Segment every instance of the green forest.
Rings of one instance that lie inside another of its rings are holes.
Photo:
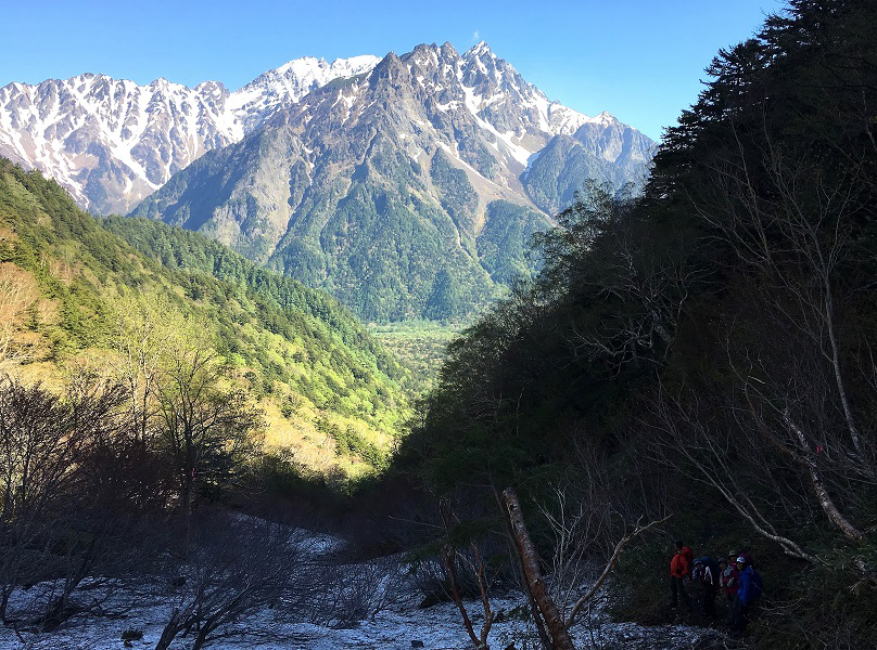
[[[2,160],[0,184],[0,262],[4,310],[2,345],[4,360],[19,375],[62,391],[79,376],[94,376],[97,380],[126,383],[133,393],[149,393],[181,356],[209,353],[216,366],[217,381],[230,393],[238,393],[259,411],[268,447],[278,453],[294,454],[299,471],[344,476],[371,472],[384,465],[407,412],[406,371],[375,342],[353,316],[333,299],[295,281],[261,269],[230,250],[198,234],[146,220],[115,218],[99,221],[77,209],[65,192],[53,182]]]
[[[863,648],[877,645],[873,614],[877,609],[877,397],[875,272],[877,268],[877,51],[874,40],[877,7],[874,2],[795,0],[788,12],[769,17],[758,35],[716,55],[700,98],[666,133],[643,196],[621,199],[595,185],[583,189],[552,231],[537,236],[536,249],[545,266],[533,282],[522,284],[452,343],[436,389],[397,458],[396,470],[457,511],[448,529],[469,542],[489,548],[503,518],[499,492],[511,485],[520,493],[545,564],[553,567],[571,532],[556,525],[584,512],[592,525],[576,539],[580,552],[603,558],[638,519],[661,522],[661,534],[641,535],[617,563],[616,615],[654,624],[672,622],[665,566],[676,538],[711,555],[746,546],[758,560],[769,598],[754,626],[758,646],[774,648]]]
[[[343,274],[321,283],[349,298],[349,309],[327,294],[257,264],[200,234],[141,217],[91,217],[55,182],[0,157],[0,635],[39,649],[88,627],[112,630],[112,647],[309,647],[447,648],[546,650],[585,648],[863,649],[877,646],[877,3],[872,0],[790,0],[750,38],[716,53],[697,101],[667,129],[642,192],[587,180],[549,224],[532,209],[500,199],[484,203],[486,222],[475,237],[478,197],[465,174],[439,152],[431,159],[430,180],[441,189],[441,208],[364,183],[340,203],[324,238],[341,251],[349,228],[364,227],[380,235],[349,254]],[[298,239],[265,265],[317,276],[328,260]],[[577,171],[588,162],[582,152],[540,200],[553,206],[569,198]],[[395,172],[412,161],[387,145],[373,161]],[[710,577],[719,558],[737,572],[733,594]],[[417,239],[413,214],[445,225],[430,239]],[[455,238],[451,225],[469,235],[451,257],[441,247]],[[563,161],[550,150],[535,171],[547,175]],[[219,153],[193,164],[225,174]],[[417,265],[383,265],[428,247]],[[365,287],[362,270],[373,266],[378,285]],[[446,623],[454,634],[429,636]]]

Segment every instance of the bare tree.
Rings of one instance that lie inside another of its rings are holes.
[[[446,535],[446,539],[440,551],[441,566],[444,572],[444,582],[447,586],[448,594],[458,609],[465,629],[475,648],[482,650],[489,650],[488,639],[495,617],[490,600],[490,580],[484,556],[476,540],[470,539],[462,545],[454,542],[452,532],[461,522],[451,508],[448,500],[444,498],[440,504],[441,516]],[[477,586],[479,600],[482,610],[482,623],[477,633],[464,601],[464,593],[459,572],[461,567],[474,581]]]
[[[650,363],[659,367],[665,363],[672,347],[678,323],[687,300],[690,286],[701,279],[703,274],[687,267],[682,260],[666,255],[650,255],[645,247],[652,243],[636,241],[636,232],[623,224],[616,224],[606,233],[614,256],[606,261],[599,278],[593,288],[599,292],[600,299],[613,307],[597,324],[586,329],[574,323],[570,342],[574,353],[592,360],[600,359],[608,364],[617,375],[626,365]]]
[[[47,553],[44,537],[55,515],[59,498],[68,490],[75,477],[71,463],[85,443],[85,436],[72,426],[71,412],[57,398],[38,386],[27,388],[8,377],[0,380],[0,487],[2,499],[3,552],[0,556],[0,615],[6,621],[6,610],[11,592],[23,581],[35,575],[41,565],[39,556]]]
[[[552,650],[575,650],[569,629],[574,625],[579,614],[601,588],[615,566],[622,552],[632,539],[665,522],[669,517],[643,525],[640,520],[618,540],[598,577],[585,593],[580,596],[573,602],[559,605],[552,596],[548,580],[542,570],[542,561],[530,537],[516,492],[511,488],[506,488],[502,494],[513,533],[519,558],[527,587],[536,603],[541,617],[548,632]],[[578,555],[578,548],[571,552]]]
[[[181,583],[176,603],[157,643],[156,650],[165,650],[180,636],[193,637],[192,650],[200,650],[216,639],[235,633],[231,626],[252,613],[266,607],[279,607],[292,598],[302,596],[293,592],[302,589],[303,582],[298,580],[304,559],[294,533],[286,527],[258,519],[215,516],[198,521],[193,532],[192,544],[186,557],[165,567],[168,581]]]
[[[568,616],[572,605],[577,599],[582,586],[592,572],[594,556],[602,549],[604,537],[611,535],[609,517],[611,510],[603,500],[591,502],[571,496],[568,486],[554,486],[552,504],[537,504],[541,517],[547,522],[550,531],[553,552],[547,564],[549,579],[549,591],[553,600],[557,603],[565,620]]]
[[[303,588],[306,584],[309,595],[301,611],[309,622],[320,625],[336,627],[352,627],[361,621],[374,616],[400,597],[400,561],[391,557],[375,559],[351,564],[341,563],[334,557],[321,557],[315,559],[297,582]]]
[[[94,387],[90,390],[71,390],[66,399],[61,399],[38,385],[27,387],[6,377],[0,381],[0,483],[2,535],[2,553],[0,559],[0,616],[5,617],[10,594],[23,582],[35,582],[55,572],[63,577],[61,588],[48,602],[40,618],[42,627],[51,627],[66,616],[71,595],[104,554],[107,537],[119,534],[123,522],[111,520],[115,513],[103,508],[98,486],[88,478],[95,451],[101,440],[125,439],[131,424],[117,409],[125,399],[124,390],[117,386]]]
[[[756,140],[745,140],[736,132],[737,154],[717,161],[711,167],[712,185],[704,189],[705,197],[693,199],[700,216],[732,250],[740,261],[761,276],[766,293],[761,306],[788,330],[797,332],[796,344],[809,347],[824,364],[820,372],[831,378],[836,406],[841,416],[847,438],[832,441],[847,458],[848,469],[873,482],[877,477],[877,448],[872,435],[862,435],[849,369],[843,355],[844,337],[851,337],[842,315],[844,294],[855,290],[846,277],[849,263],[874,253],[857,249],[855,235],[856,221],[869,206],[869,195],[861,189],[872,182],[865,155],[848,152],[848,164],[827,170],[813,151],[818,149],[815,143],[802,143],[791,150],[775,142],[766,123]],[[782,391],[782,384],[796,377],[770,377]],[[797,350],[787,349],[788,354],[797,354]],[[874,393],[863,399],[873,401]]]
[[[716,398],[703,392],[686,391],[686,402],[661,390],[653,404],[651,418],[643,420],[643,424],[657,433],[652,442],[654,460],[687,476],[695,482],[714,488],[739,515],[751,525],[757,533],[779,545],[787,555],[816,563],[816,558],[791,537],[792,531],[784,529],[770,517],[772,509],[761,495],[770,494],[774,499],[773,506],[794,499],[784,509],[801,515],[800,495],[784,483],[787,477],[771,469],[771,459],[764,452],[764,446],[751,426],[740,428],[732,413],[730,419],[712,416],[701,407],[703,400]]]
[[[832,400],[831,380],[820,374],[819,363],[808,365],[805,350],[767,369],[762,361],[737,374],[746,403],[745,417],[748,421],[741,424],[755,427],[764,442],[779,453],[789,466],[795,467],[806,476],[806,483],[819,506],[830,522],[848,538],[857,542],[865,536],[848,519],[832,494],[832,488],[845,492],[836,482],[829,482],[828,475],[836,461],[832,462],[829,454],[818,453],[822,448],[835,446],[828,441],[834,441],[830,431],[836,427],[832,423],[830,404]],[[781,366],[785,381],[769,381],[776,376],[773,371],[777,365]],[[805,422],[821,432],[818,437],[804,431]],[[847,467],[846,458],[839,465]]]
[[[180,495],[179,508],[188,523],[192,515],[196,483],[223,479],[223,474],[233,471],[232,460],[237,452],[252,445],[260,424],[258,412],[250,406],[243,391],[223,388],[223,367],[213,350],[197,347],[185,347],[177,350],[156,386],[156,396],[161,437],[171,456],[177,473]]]

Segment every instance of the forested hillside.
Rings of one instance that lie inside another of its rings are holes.
[[[184,359],[208,365],[222,391],[239,396],[266,426],[253,428],[270,449],[290,455],[303,472],[360,474],[382,465],[387,451],[408,411],[400,385],[405,372],[374,342],[352,316],[332,298],[262,269],[206,238],[158,223],[118,219],[100,222],[79,210],[60,187],[34,172],[27,173],[7,161],[0,161],[0,288],[3,313],[0,346],[5,371],[63,390],[83,376],[125,384],[135,396],[147,402],[160,395],[162,381],[170,380]]]
[[[746,547],[764,576],[765,598],[754,623],[756,643],[769,648],[875,647],[877,638],[873,615],[877,608],[877,368],[873,349],[877,343],[877,40],[877,3],[863,0],[794,0],[788,10],[768,18],[758,36],[718,53],[709,69],[709,80],[699,99],[666,134],[643,198],[624,200],[593,186],[558,217],[559,227],[540,237],[538,249],[546,265],[537,279],[494,308],[453,343],[438,386],[427,401],[423,420],[400,453],[398,467],[444,500],[441,511],[449,545],[478,568],[478,552],[500,548],[501,490],[509,485],[522,493],[521,506],[504,499],[512,516],[523,508],[545,566],[555,572],[549,589],[562,613],[572,606],[563,571],[582,557],[604,558],[637,520],[662,522],[621,555],[614,604],[617,614],[655,623],[673,620],[666,571],[675,538],[716,557]],[[534,613],[543,638],[561,649],[562,619],[535,608],[545,594],[534,587]]]
[[[366,74],[335,80],[288,105],[238,143],[212,150],[172,177],[130,213],[202,232],[261,264],[331,293],[365,321],[384,322],[426,319],[439,321],[469,319],[520,277],[529,277],[534,267],[525,255],[531,233],[546,229],[557,206],[568,207],[573,191],[589,178],[607,182],[617,189],[629,184],[641,188],[655,147],[650,139],[606,113],[591,118],[549,100],[483,42],[460,54],[449,44],[423,44],[400,56],[391,52]]]
[[[752,38],[716,53],[697,101],[666,130],[642,195],[627,191],[651,157],[651,142],[607,116],[587,118],[549,101],[481,43],[461,56],[450,46],[423,45],[401,58],[391,53],[366,74],[330,81],[233,146],[207,153],[140,206],[144,218],[91,218],[56,183],[0,157],[0,647],[118,647],[447,648],[572,650],[590,648],[877,649],[877,4],[872,0],[789,0]],[[349,306],[270,270],[270,266],[336,292]],[[169,221],[234,244],[243,255]],[[580,189],[580,175],[596,170],[601,177]],[[370,318],[372,337],[351,312]]]

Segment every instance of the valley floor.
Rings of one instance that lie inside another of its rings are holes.
[[[472,647],[460,622],[459,613],[451,603],[442,603],[422,609],[417,606],[422,598],[398,561],[384,557],[375,564],[381,573],[369,572],[377,577],[371,586],[377,591],[392,589],[394,593],[372,594],[377,611],[352,625],[337,627],[330,621],[313,622],[297,620],[284,613],[282,604],[275,609],[265,609],[222,631],[222,636],[208,645],[214,650],[275,649],[327,650],[358,649],[405,650],[421,647],[427,650],[464,650]],[[0,628],[0,649],[57,650],[116,650],[123,647],[153,648],[161,635],[162,629],[178,600],[167,585],[102,583],[94,581],[82,589],[79,598],[85,605],[89,598],[102,601],[103,615],[75,616],[54,632],[46,633]],[[598,610],[574,630],[579,648],[644,648],[674,649],[720,647],[721,637],[713,630],[678,625],[672,626],[646,627],[631,623],[614,623]],[[517,592],[491,601],[494,611],[502,615],[492,628],[489,641],[491,648],[514,648],[521,650],[538,647],[531,627],[516,613],[523,611],[524,597]],[[15,592],[11,602],[12,613],[25,611],[36,602],[46,598],[53,585],[45,583]],[[320,536],[315,538],[317,553],[326,553],[338,548],[337,540]],[[122,635],[127,629],[142,632],[142,638],[124,646]],[[180,650],[192,647],[192,638],[180,638],[170,648]],[[478,602],[468,604],[477,629],[480,623]],[[348,574],[357,573],[364,565],[350,565]]]

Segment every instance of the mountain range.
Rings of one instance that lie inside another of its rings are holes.
[[[65,80],[51,79],[35,85],[12,83],[0,88],[0,156],[49,175],[71,193],[79,206],[96,214],[125,213],[206,151],[238,141],[282,107],[295,102],[314,89],[335,78],[358,74],[373,67],[378,59],[372,56],[360,56],[331,62],[310,57],[297,59],[263,74],[233,93],[216,81],[203,82],[192,88],[160,78],[144,86],[98,74],[83,74]]]
[[[270,71],[233,94],[214,81],[190,88],[159,80],[146,86],[89,75],[31,86],[12,84],[0,90],[0,152],[23,164],[42,168],[72,192],[79,203],[99,213],[123,212],[146,196],[131,213],[203,232],[261,264],[333,293],[363,318],[380,321],[419,318],[445,319],[466,316],[533,268],[525,253],[531,235],[550,226],[552,215],[570,204],[585,181],[591,178],[615,188],[643,184],[656,146],[649,138],[605,112],[592,118],[552,101],[482,42],[462,54],[448,44],[419,46],[407,54],[325,61],[302,58]]]

